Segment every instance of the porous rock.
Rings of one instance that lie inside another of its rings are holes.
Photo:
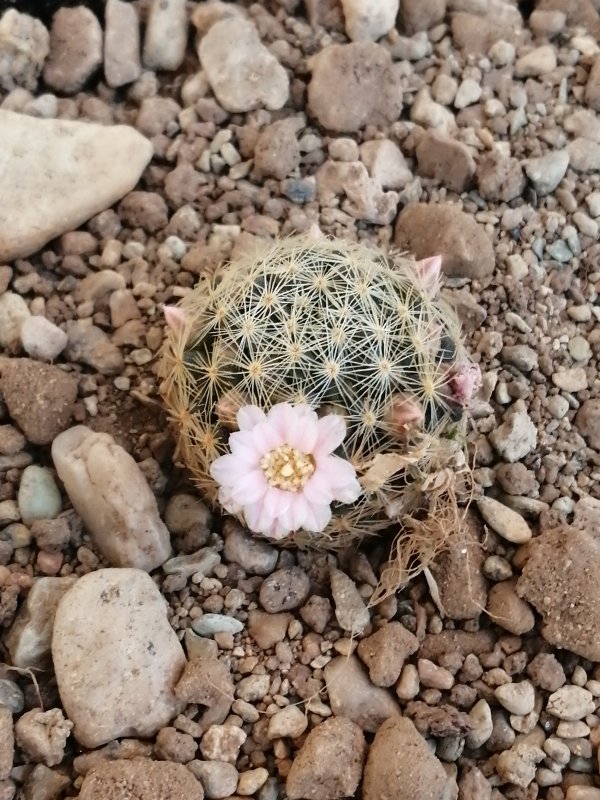
[[[167,618],[165,601],[151,578],[143,570],[124,569],[101,569],[84,575],[62,598],[56,611],[52,643],[52,657],[61,700],[70,720],[74,723],[74,735],[82,746],[93,748],[117,738],[126,736],[149,737],[166,725],[182,710],[184,703],[175,696],[174,687],[185,665],[185,657],[180,643]]]
[[[406,658],[417,651],[419,644],[418,639],[399,622],[393,621],[385,625],[373,634],[360,641],[358,648],[358,655],[368,668],[371,681],[377,686],[388,687],[394,684],[399,676]]]
[[[18,86],[31,91],[36,88],[39,75],[49,51],[49,33],[41,21],[27,14],[19,13],[15,8],[9,8],[2,16],[0,20],[0,88],[9,91]]]
[[[50,51],[44,67],[43,74],[45,83],[54,90],[70,94],[79,91],[102,62],[102,46],[103,40],[102,29],[96,16],[91,10],[81,4],[73,8],[60,7],[53,16],[50,34]]]
[[[146,758],[134,758],[132,759],[118,759],[114,761],[102,761],[84,777],[79,794],[79,800],[129,800],[133,797],[140,800],[203,800],[204,794],[201,784],[185,766],[167,761],[156,761]]]

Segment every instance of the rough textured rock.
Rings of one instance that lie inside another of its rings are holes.
[[[52,457],[59,476],[71,501],[96,543],[111,565],[151,570],[163,564],[171,552],[169,533],[159,515],[155,498],[144,475],[133,458],[106,433],[97,433],[84,426],[76,426],[56,437],[52,446]]]
[[[530,554],[517,585],[519,595],[529,601],[543,617],[542,634],[547,641],[559,648],[564,648],[592,661],[600,660],[600,598],[597,591],[600,580],[600,543],[584,530],[572,526],[546,530],[530,544]]]
[[[478,186],[480,195],[489,200],[495,201],[508,202],[521,195],[525,184],[525,179],[519,161],[513,158],[507,158],[496,150],[480,160],[477,170]]]
[[[52,708],[44,711],[40,708],[35,708],[28,711],[17,720],[14,731],[16,743],[30,761],[43,763],[49,766],[60,764],[64,757],[65,746],[73,727],[72,721],[65,719],[62,710],[58,708]]]
[[[378,731],[371,746],[364,771],[363,790],[364,800],[392,800],[403,797],[424,800],[445,800],[448,778],[444,769],[414,725],[408,718],[395,718],[385,721]]]
[[[12,358],[2,366],[0,378],[0,390],[12,419],[17,423],[29,441],[34,444],[47,445],[68,426],[72,417],[78,390],[77,380],[74,376],[54,366],[43,364],[33,360]]]
[[[330,576],[331,589],[333,597],[336,617],[342,629],[355,634],[361,634],[370,621],[370,614],[354,582],[343,571],[332,568]]]
[[[338,132],[355,132],[369,123],[375,125],[390,123],[398,118],[402,109],[402,90],[396,78],[390,54],[381,46],[368,41],[345,45],[333,44],[326,47],[311,59],[312,76],[308,89],[308,107],[310,112],[325,129]]]
[[[367,747],[363,734],[359,726],[350,720],[339,716],[324,721],[312,730],[294,759],[286,781],[286,790],[289,800],[337,800],[354,796],[361,778]]]
[[[167,618],[165,601],[151,578],[144,571],[132,569],[101,569],[83,576],[63,597],[56,612],[52,645],[52,657],[62,704],[74,726],[74,735],[82,746],[93,748],[119,737],[128,736],[149,737],[172,720],[185,704],[175,696],[174,687],[185,665],[185,657],[180,643]]]
[[[136,131],[126,126],[114,126],[53,119],[38,119],[0,109],[0,138],[2,142],[2,166],[4,179],[11,188],[11,203],[0,206],[0,261],[4,262],[29,255],[63,232],[74,230],[84,222],[112,205],[135,186],[152,155],[152,145]],[[27,151],[27,160],[18,155]]]
[[[9,91],[18,86],[32,91],[36,88],[39,75],[49,51],[49,33],[43,24],[37,19],[27,14],[22,14],[13,8],[9,8],[2,16],[0,20],[0,88]]]
[[[66,592],[73,586],[77,579],[74,575],[66,577],[40,577],[35,579],[26,599],[6,636],[5,642],[13,665],[22,668],[33,668],[44,669],[48,667],[51,655],[52,632],[55,614],[58,604]]]
[[[274,177],[278,179],[283,179],[292,172],[300,162],[301,155],[297,137],[299,126],[299,121],[293,118],[281,120],[265,127],[258,136],[254,151],[254,169],[259,177]]]
[[[335,715],[349,718],[367,732],[375,732],[386,719],[401,715],[400,707],[389,692],[372,684],[355,655],[347,657],[339,656],[327,664],[324,671],[330,705]]]
[[[342,4],[345,22],[345,29],[348,36],[352,41],[376,40],[382,37],[394,27],[400,4],[398,0],[341,0]]]
[[[525,408],[516,403],[505,412],[502,424],[493,430],[488,438],[500,456],[506,461],[510,463],[516,462],[528,455],[537,445],[537,430],[535,425],[531,420]]]
[[[143,58],[145,66],[153,70],[177,70],[184,59],[187,42],[188,24],[186,4],[185,0],[153,0],[150,8],[144,41],[144,47]]]
[[[226,664],[213,657],[201,657],[190,660],[186,665],[183,672],[175,688],[175,696],[186,705],[192,703],[208,707],[199,721],[204,731],[211,725],[219,725],[223,723],[229,713],[234,697],[234,687],[229,668]]]
[[[399,189],[405,186],[412,178],[412,174],[399,147],[391,139],[379,139],[366,141],[360,147],[360,159],[366,167],[371,180],[383,189]]]
[[[43,70],[44,81],[48,86],[57,91],[69,94],[79,91],[102,63],[102,47],[103,39],[101,26],[95,14],[85,6],[80,5],[73,8],[61,7],[53,16],[50,34],[50,51]]]
[[[429,130],[424,133],[420,139],[416,149],[419,175],[439,181],[453,191],[460,193],[469,188],[473,181],[476,169],[476,164],[468,148],[464,144],[437,130]]]
[[[139,800],[203,800],[204,794],[201,784],[185,766],[166,761],[155,761],[145,758],[135,758],[101,762],[84,777],[78,800],[130,800],[134,797]]]
[[[13,767],[14,753],[14,740],[12,712],[5,706],[0,703],[0,781],[4,781],[9,777]]]
[[[482,227],[469,215],[456,206],[420,203],[411,203],[405,207],[399,216],[395,229],[395,244],[402,250],[408,250],[418,258],[424,258],[442,253],[444,257],[442,267],[445,274],[451,277],[463,277],[485,281],[493,272],[495,260],[492,244]]]
[[[419,644],[418,639],[399,622],[393,621],[385,625],[373,634],[360,642],[358,648],[358,655],[369,670],[369,677],[376,686],[387,687],[391,686],[397,681],[405,661],[408,657],[417,651]]]
[[[583,402],[575,418],[575,425],[580,434],[582,435],[590,447],[600,451],[600,399],[590,399]]]
[[[287,101],[289,93],[289,81],[286,71],[260,40],[255,27],[249,20],[233,16],[216,21],[200,41],[198,52],[201,63],[212,89],[220,104],[229,112],[243,112],[262,107],[272,110],[280,109]],[[235,47],[230,46],[235,42]]]
[[[107,83],[113,89],[135,81],[141,73],[140,50],[140,30],[138,14],[135,7],[123,0],[107,0],[105,8],[104,72]]]

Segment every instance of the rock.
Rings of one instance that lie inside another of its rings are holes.
[[[395,27],[395,23],[399,8],[399,0],[341,0],[345,22],[345,28],[348,38],[353,41],[378,40]]]
[[[225,762],[211,761],[202,761],[196,760],[185,765],[200,781],[204,790],[204,796],[209,799],[216,798],[226,798],[235,793],[238,781],[238,773],[236,768],[231,764]]]
[[[292,566],[277,570],[264,580],[259,592],[259,602],[266,611],[272,614],[297,608],[304,603],[309,594],[310,582],[306,573],[299,567]]]
[[[582,403],[575,417],[574,423],[576,428],[586,441],[588,446],[596,450],[600,450],[600,399],[588,399]]]
[[[500,753],[496,762],[496,771],[503,783],[511,783],[526,789],[534,780],[536,773],[536,765],[545,758],[546,753],[538,747],[525,741],[517,743],[512,747]]]
[[[183,673],[175,687],[175,696],[184,704],[198,704],[204,706],[208,709],[203,716],[201,723],[205,730],[212,724],[222,724],[228,716],[234,697],[234,687],[229,668],[215,657],[202,657],[193,659],[186,663]]]
[[[400,715],[400,708],[396,701],[385,689],[376,687],[372,684],[355,656],[338,656],[326,665],[324,671],[330,705],[335,715],[349,718],[367,732],[375,732],[386,719]]]
[[[263,576],[268,575],[274,570],[278,559],[278,552],[275,547],[248,534],[236,523],[232,521],[226,521],[224,528],[225,540],[224,555],[226,560],[237,564],[250,574]]]
[[[471,729],[466,737],[466,742],[469,748],[475,750],[482,746],[486,743],[491,736],[493,731],[493,720],[491,710],[488,702],[484,699],[479,699],[469,712],[469,718],[471,725]]]
[[[324,721],[312,729],[296,756],[286,779],[286,792],[289,800],[338,800],[354,796],[360,782],[367,749],[366,743],[361,728],[349,719],[337,716]]]
[[[556,51],[552,45],[543,45],[518,58],[515,65],[515,75],[522,78],[544,76],[556,69],[557,64]]]
[[[495,689],[494,694],[496,698],[500,703],[509,713],[524,716],[533,711],[535,702],[535,690],[532,684],[528,680],[524,680],[514,683],[507,683],[500,686]]]
[[[596,57],[593,62],[588,78],[585,90],[585,100],[588,106],[596,111],[600,111],[600,58]]]
[[[117,88],[137,80],[141,73],[140,50],[140,24],[136,8],[123,0],[107,0],[105,8],[104,72],[107,84],[112,88]]]
[[[102,29],[96,15],[85,6],[80,5],[73,8],[60,7],[53,16],[50,32],[50,51],[43,70],[44,82],[53,90],[67,94],[73,94],[81,89],[102,63]]]
[[[64,349],[67,343],[67,334],[43,316],[28,316],[24,320],[20,330],[20,334],[22,345],[28,356],[35,359],[48,362],[54,361]]]
[[[446,613],[451,620],[476,619],[485,606],[487,595],[487,587],[482,571],[484,556],[480,545],[481,525],[473,513],[469,512],[463,517],[460,538],[456,538],[452,547],[442,551],[435,561],[429,566],[436,582],[441,602]]]
[[[162,196],[154,192],[135,191],[128,194],[119,205],[119,214],[131,228],[141,227],[149,233],[155,233],[165,227],[168,222],[168,207]],[[173,102],[168,98],[164,98],[169,102],[161,104],[161,114],[167,108],[166,114],[170,116],[176,113]],[[155,132],[160,132],[160,129]]]
[[[253,22],[243,18],[233,16],[216,21],[200,41],[198,52],[200,60],[214,94],[223,108],[232,113],[244,112],[261,107],[274,110],[282,108],[289,98],[289,80],[285,69],[261,42]],[[232,42],[236,43],[235,49],[230,46]]]
[[[470,78],[466,78],[461,83],[458,88],[454,101],[454,107],[460,110],[478,102],[482,93],[481,85],[475,80]]]
[[[400,20],[402,28],[407,35],[411,36],[420,31],[426,31],[443,21],[446,11],[446,0],[430,0],[426,4],[419,0],[402,0],[400,7]]]
[[[382,189],[401,189],[411,180],[412,174],[399,147],[389,139],[376,139],[362,143],[360,147],[360,158],[367,169],[370,178]]]
[[[371,746],[365,767],[363,783],[363,800],[379,800],[404,797],[422,800],[443,800],[448,796],[446,792],[448,780],[445,770],[415,727],[412,721],[405,717],[400,717],[387,720],[381,725]],[[406,754],[406,758],[398,758],[398,754]]]
[[[38,79],[49,51],[49,33],[41,21],[27,14],[20,13],[13,8],[9,8],[3,14],[0,20],[0,87],[6,91],[10,91],[17,87],[22,87],[33,92],[37,86]]]
[[[433,100],[430,94],[429,88],[425,86],[416,95],[411,108],[410,117],[411,121],[421,125],[426,128],[434,128],[445,134],[452,134],[456,129],[456,122],[454,116],[451,111]]]
[[[514,407],[505,413],[502,424],[493,430],[488,437],[490,442],[501,457],[509,463],[513,463],[523,458],[535,449],[537,442],[537,431],[536,427],[529,417],[526,410],[521,407]]]
[[[204,794],[201,785],[190,771],[184,765],[165,761],[156,761],[146,758],[103,760],[86,774],[80,789],[79,800],[129,800],[133,797],[139,800],[176,800],[183,798],[187,800],[203,800]]]
[[[33,254],[56,236],[75,229],[84,222],[112,205],[135,186],[153,153],[152,145],[137,132],[126,126],[101,125],[85,122],[35,118],[0,109],[0,135],[6,160],[4,179],[11,188],[11,204],[3,204],[0,214],[0,263]],[[27,152],[27,160],[17,156],[24,148]]]
[[[0,781],[4,781],[9,777],[13,767],[14,755],[14,741],[12,712],[6,707],[0,704]]]
[[[143,570],[123,569],[101,569],[84,575],[60,600],[55,617],[52,644],[52,657],[61,700],[67,714],[74,724],[74,736],[83,747],[94,748],[121,736],[149,737],[166,725],[182,710],[184,703],[175,695],[174,687],[186,663],[181,645],[167,618],[165,601],[151,578]]]
[[[492,788],[491,784],[482,772],[477,767],[471,766],[463,771],[458,784],[459,788],[459,796],[465,800],[491,800],[492,796]]]
[[[584,688],[576,685],[568,685],[560,688],[550,695],[546,707],[548,713],[562,720],[573,721],[581,720],[588,715],[595,713],[595,706],[594,697],[591,692]]]
[[[62,508],[61,496],[51,471],[46,468],[35,465],[29,465],[23,472],[19,486],[18,499],[19,510],[21,519],[26,525],[30,525],[36,520],[51,520],[58,516]]]
[[[581,367],[573,367],[575,368],[558,370],[552,374],[552,382],[561,390],[569,392],[578,392],[586,389],[588,385],[586,370]]]
[[[297,135],[299,124],[298,119],[288,118],[274,123],[265,127],[258,136],[254,150],[254,168],[258,177],[272,177],[282,180],[295,170],[300,162],[301,155]]]
[[[48,444],[68,426],[71,420],[78,391],[77,379],[72,375],[54,366],[44,364],[28,359],[12,358],[3,365],[0,377],[0,389],[12,420],[17,423],[29,441],[40,446]]]
[[[570,166],[575,170],[581,172],[596,172],[600,167],[600,143],[583,137],[577,137],[567,145]]]
[[[23,693],[17,683],[11,680],[5,678],[0,680],[0,707],[5,706],[13,714],[19,714],[23,711],[25,702]]]
[[[486,611],[490,618],[501,627],[516,635],[522,635],[533,630],[535,623],[535,617],[530,607],[517,595],[514,580],[506,580],[494,584],[489,591]]]
[[[192,624],[192,628],[199,636],[213,636],[219,633],[230,633],[234,635],[242,631],[244,627],[243,623],[233,617],[226,615],[214,613],[207,613],[202,616],[194,620]]]
[[[247,627],[250,634],[260,649],[267,650],[284,640],[289,625],[293,618],[292,615],[284,613],[268,613],[255,609],[248,612]]]
[[[337,569],[331,569],[330,580],[336,617],[343,630],[360,635],[370,622],[370,614],[354,582],[344,573]]]
[[[105,332],[96,326],[90,325],[85,325],[78,321],[68,322],[66,355],[70,360],[85,364],[91,367],[101,374],[106,375],[112,375],[120,373],[124,365],[123,357],[120,351],[111,341]]]
[[[416,149],[416,154],[419,174],[425,177],[434,179],[453,191],[460,193],[468,189],[472,184],[476,169],[475,162],[468,148],[463,144],[437,130],[428,130],[421,136]]]
[[[300,615],[303,621],[312,628],[315,632],[320,633],[324,632],[331,618],[332,612],[331,604],[328,598],[313,595],[300,610]]]
[[[509,22],[501,21],[490,14],[483,16],[475,14],[461,12],[452,14],[451,25],[452,37],[456,46],[471,55],[487,54],[496,42],[502,40],[514,43],[517,37],[515,27]]]
[[[235,764],[241,747],[246,740],[247,734],[240,728],[234,725],[211,725],[202,737],[200,748],[204,759],[218,761]]]
[[[49,667],[53,624],[57,606],[64,594],[73,586],[77,579],[74,575],[66,577],[39,577],[34,579],[25,601],[21,607],[5,639],[12,665],[25,669],[30,668],[45,669]]]
[[[17,343],[20,339],[22,327],[31,316],[28,306],[24,299],[20,295],[8,291],[0,295],[0,347],[7,348]]]
[[[208,528],[211,517],[210,511],[200,498],[190,494],[182,493],[172,495],[169,500],[165,509],[164,516],[165,522],[169,530],[172,535],[183,535],[188,533],[193,526],[199,526],[202,528]]]
[[[569,153],[567,149],[551,151],[542,156],[525,160],[523,164],[526,174],[532,184],[538,195],[544,196],[554,191],[566,173],[569,163]]]
[[[524,189],[525,181],[520,164],[515,158],[506,158],[497,151],[493,152],[481,159],[477,171],[479,193],[485,198],[494,201],[508,202],[521,195]]]
[[[398,119],[402,108],[402,90],[399,82],[396,78],[391,57],[386,49],[372,42],[359,42],[345,45],[337,44],[328,45],[311,59],[310,65],[312,76],[308,88],[308,108],[311,115],[326,129],[336,132],[356,132],[367,124],[386,125]]]
[[[151,70],[166,70],[173,71],[178,69],[184,59],[188,36],[188,20],[185,0],[153,0],[149,12],[144,41],[143,61],[145,66]]]
[[[237,789],[237,794],[243,797],[253,795],[265,784],[269,776],[268,770],[263,767],[245,771],[240,774]]]
[[[48,766],[59,764],[63,759],[66,742],[73,727],[72,721],[65,719],[62,712],[59,708],[53,708],[43,712],[41,708],[35,708],[23,714],[17,721],[14,730],[16,743],[25,753],[32,762],[42,762]]]
[[[249,703],[261,701],[269,690],[270,684],[270,677],[266,674],[259,674],[255,675],[251,675],[241,680],[236,687],[236,696],[241,699]]]
[[[291,705],[270,716],[267,734],[269,739],[271,740],[289,737],[294,739],[302,735],[308,726],[308,721],[306,715],[298,706]]]
[[[346,198],[342,203],[342,209],[355,218],[365,220],[375,224],[389,224],[395,215],[399,197],[395,192],[383,193],[379,185],[371,180],[365,166],[359,162],[340,162],[329,160],[322,165],[317,173],[317,184],[319,201],[322,205],[329,206],[336,205],[336,198],[341,196]]]
[[[14,455],[22,451],[26,445],[26,440],[22,433],[13,426],[11,425],[0,425],[0,455]]]
[[[213,573],[214,569],[221,561],[220,556],[216,549],[211,547],[206,547],[188,555],[183,555],[172,558],[165,562],[162,566],[164,572],[186,578],[195,576],[194,582],[198,582],[203,577],[209,576]]]
[[[543,617],[542,634],[547,641],[559,648],[565,648],[592,661],[600,660],[600,600],[595,588],[600,580],[600,544],[584,530],[577,527],[547,529],[530,542],[530,555],[516,586],[519,595],[531,603]]]
[[[74,507],[83,520],[88,531],[107,560],[114,566],[133,567],[150,571],[164,563],[170,554],[170,542],[168,530],[159,516],[155,498],[141,470],[131,456],[106,433],[97,433],[84,426],[75,426],[56,437],[52,446],[52,456],[56,470]]]
[[[420,203],[409,203],[401,212],[396,223],[394,240],[397,247],[412,253],[419,259],[443,253],[443,272],[450,277],[463,277],[483,281],[490,277],[494,269],[495,259],[491,241],[476,221],[456,206]]]
[[[554,655],[549,653],[538,653],[531,661],[527,668],[527,673],[531,679],[534,685],[548,692],[553,692],[565,684],[566,678],[563,667]]]
[[[385,625],[373,634],[360,642],[357,651],[359,656],[369,670],[369,677],[376,686],[390,687],[398,680],[406,659],[418,650],[419,644],[418,639],[399,622],[392,621]]]
[[[483,518],[492,529],[501,536],[508,541],[517,544],[522,544],[530,540],[532,536],[532,532],[528,525],[521,515],[506,506],[493,498],[489,497],[479,497],[476,502],[479,510]]]

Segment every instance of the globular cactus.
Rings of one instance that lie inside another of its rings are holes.
[[[201,281],[177,306],[165,309],[169,329],[160,367],[161,392],[178,431],[179,454],[212,505],[223,505],[251,529],[264,533],[267,529],[245,515],[243,505],[225,502],[228,460],[215,462],[236,447],[242,450],[253,424],[266,424],[264,414],[279,406],[289,414],[289,405],[305,414],[308,439],[318,418],[343,419],[341,444],[336,438],[333,455],[349,463],[359,483],[329,503],[331,514],[322,530],[314,520],[290,531],[289,513],[271,536],[302,545],[336,548],[389,527],[395,521],[415,525],[441,496],[453,498],[453,480],[465,461],[462,453],[465,407],[478,386],[479,370],[466,359],[455,314],[438,295],[439,257],[419,262],[401,256],[391,261],[380,252],[355,243],[300,237],[265,244],[261,251],[236,258],[212,277]],[[269,485],[283,492],[295,492],[316,469],[312,455],[302,451],[302,436],[290,451],[275,447],[262,455],[261,468],[305,469],[296,488],[264,472]],[[404,567],[428,549],[405,547]],[[413,542],[423,535],[414,531]]]

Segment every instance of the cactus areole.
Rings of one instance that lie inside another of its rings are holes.
[[[337,548],[359,538],[428,514],[441,497],[453,496],[453,482],[464,466],[463,438],[465,410],[480,384],[479,368],[466,358],[455,313],[439,295],[440,256],[418,262],[400,255],[391,260],[378,251],[355,243],[299,237],[265,244],[256,252],[237,256],[212,277],[201,281],[177,306],[166,307],[167,334],[160,367],[161,391],[177,430],[178,453],[208,501],[237,517],[248,529],[260,535],[302,545]]]

